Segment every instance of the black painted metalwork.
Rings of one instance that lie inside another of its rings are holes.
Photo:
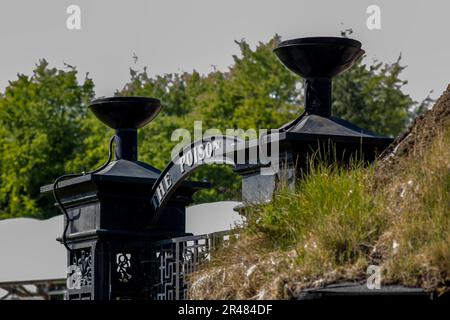
[[[150,196],[153,212],[153,223],[157,223],[161,215],[161,211],[165,208],[166,204],[171,200],[172,195],[176,192],[178,187],[199,167],[203,165],[214,164],[226,164],[236,167],[236,146],[244,142],[237,137],[225,136],[210,136],[196,141],[185,147],[172,159],[161,173],[158,179],[153,186]]]
[[[361,49],[361,43],[355,40],[346,38],[322,37],[313,37],[311,38],[302,38],[284,41],[280,43],[278,47],[274,49],[275,53],[287,68],[305,79],[305,111],[309,114],[315,114],[327,117],[331,116],[331,90],[332,88],[331,79],[341,73],[350,68],[356,60],[364,54],[364,50]]]
[[[280,153],[279,162],[281,166],[280,170],[272,175],[260,175],[260,165],[238,167],[235,171],[243,176],[243,202],[254,203],[268,201],[272,196],[277,182],[281,179],[286,180],[289,184],[293,184],[296,177],[300,177],[307,173],[309,162],[313,155],[322,161],[330,161],[345,166],[353,159],[358,159],[370,163],[394,140],[389,137],[380,136],[337,117],[332,116],[332,78],[344,72],[352,66],[364,53],[360,42],[352,39],[331,37],[314,37],[289,40],[280,43],[273,51],[287,68],[305,79],[305,110],[303,114],[280,128],[280,133],[277,137]]]
[[[94,299],[98,300],[133,299],[149,299],[151,294],[150,264],[146,263],[151,255],[151,244],[155,241],[186,235],[185,230],[185,208],[192,200],[193,193],[203,188],[208,187],[209,183],[184,181],[167,204],[163,214],[156,224],[152,225],[152,210],[149,197],[153,185],[160,175],[160,170],[138,160],[137,147],[137,129],[151,121],[158,114],[160,107],[159,100],[146,98],[124,97],[115,97],[95,101],[90,108],[98,118],[116,131],[116,159],[100,170],[79,175],[70,176],[69,179],[57,182],[56,189],[59,201],[67,213],[65,220],[68,226],[66,240],[69,249],[67,257],[68,275],[68,287],[65,299]],[[41,193],[52,193],[53,185],[41,187]]]
[[[132,161],[137,161],[138,154],[137,135],[137,130],[147,124],[157,116],[161,108],[160,102],[158,99],[142,97],[111,97],[94,100],[89,107],[96,116],[104,123],[111,128],[115,129],[116,133],[115,154],[117,160],[122,159]]]
[[[209,260],[216,239],[224,240],[222,236],[192,236],[185,233],[185,208],[192,200],[192,194],[210,184],[185,181],[186,177],[198,166],[205,163],[204,159],[196,162],[186,159],[192,164],[183,168],[182,157],[209,142],[212,147],[217,137],[197,141],[182,151],[178,157],[171,162],[163,173],[150,165],[138,160],[137,130],[151,121],[160,111],[160,103],[158,99],[135,97],[114,97],[96,100],[89,107],[99,119],[115,131],[115,160],[98,170],[80,175],[71,175],[70,179],[55,182],[58,204],[65,209],[67,228],[63,241],[68,245],[68,288],[66,294],[67,299],[96,299],[105,300],[128,299],[185,299],[189,283],[186,277],[202,263]],[[234,165],[235,171],[244,176],[242,186],[244,203],[254,203],[270,201],[279,179],[293,183],[296,177],[304,173],[309,156],[319,150],[328,155],[334,153],[339,164],[346,165],[352,157],[361,155],[368,163],[391,142],[391,138],[379,136],[331,115],[331,100],[332,77],[348,69],[364,53],[359,42],[355,40],[329,37],[296,39],[281,43],[275,52],[289,69],[305,78],[305,112],[298,118],[283,126],[279,131],[270,132],[258,141],[250,141],[240,146],[244,151],[244,163],[225,162]],[[276,142],[280,152],[276,155],[280,170],[262,174],[261,168],[274,167],[260,156],[260,149],[273,150]],[[41,187],[41,193],[52,192],[53,185]],[[210,158],[215,159],[228,154],[222,150]],[[255,163],[248,162],[252,153],[258,155]],[[234,139],[223,140],[223,145],[238,142]],[[233,157],[241,151],[233,148]],[[160,198],[155,197],[159,189]],[[164,185],[164,195],[160,189]]]
[[[204,263],[210,261],[216,249],[227,245],[231,239],[238,237],[238,234],[231,234],[227,232],[216,232],[216,233],[194,236],[186,236],[154,242],[152,245],[152,275],[153,281],[152,299],[159,300],[172,300],[189,299],[188,293],[191,283],[189,277],[195,271]]]

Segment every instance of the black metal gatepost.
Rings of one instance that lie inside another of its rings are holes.
[[[366,162],[372,162],[394,139],[377,135],[340,118],[332,116],[332,78],[344,72],[352,66],[364,53],[360,42],[349,38],[327,37],[312,37],[289,40],[281,42],[274,52],[285,66],[291,71],[305,79],[305,110],[303,114],[281,127],[275,139],[279,145],[279,158],[280,170],[271,174],[260,174],[260,164],[239,167],[234,170],[243,176],[242,189],[242,198],[245,203],[261,203],[271,199],[277,183],[281,179],[293,184],[295,179],[307,173],[309,159],[314,154],[320,154],[323,161],[328,159],[344,166],[353,158],[362,159]]]
[[[181,185],[164,210],[163,214],[156,225],[152,225],[152,211],[150,205],[150,197],[152,186],[159,176],[160,171],[146,163],[138,161],[137,142],[137,129],[145,125],[155,117],[161,108],[158,99],[127,97],[113,97],[94,101],[90,108],[101,121],[116,131],[115,160],[99,172],[91,173],[59,182],[56,191],[68,215],[64,222],[68,225],[68,230],[60,240],[66,243],[69,249],[67,259],[68,275],[66,299],[88,299],[105,300],[128,299],[153,299],[154,266],[152,257],[155,241],[185,236],[185,207],[190,203],[193,193],[209,184],[186,181]],[[53,185],[41,187],[41,192],[48,193],[52,191]]]

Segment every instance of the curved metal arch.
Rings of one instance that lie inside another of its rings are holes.
[[[159,177],[155,182],[152,188],[151,195],[151,204],[153,211],[152,225],[155,225],[159,218],[162,210],[165,207],[176,190],[183,182],[187,178],[200,166],[208,164],[226,164],[236,167],[235,156],[236,146],[244,141],[234,136],[218,135],[200,139],[183,148],[174,159],[173,158],[161,173]]]

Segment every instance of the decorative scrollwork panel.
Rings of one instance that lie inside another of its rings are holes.
[[[79,289],[92,286],[93,282],[93,268],[92,261],[93,259],[92,254],[92,250],[89,246],[89,248],[78,249],[71,252],[70,257],[71,264],[68,268],[68,278],[67,283],[68,289]]]

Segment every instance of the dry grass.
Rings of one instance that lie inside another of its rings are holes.
[[[450,87],[433,109],[415,123],[395,144],[376,165],[366,168],[356,165],[348,171],[332,166],[319,166],[313,169],[310,175],[300,182],[295,191],[284,189],[280,191],[271,203],[245,210],[247,225],[239,231],[241,236],[235,243],[218,253],[214,261],[193,276],[190,296],[194,299],[284,299],[295,298],[304,288],[319,287],[344,280],[365,281],[367,265],[372,264],[381,265],[383,274],[383,284],[402,284],[408,286],[417,286],[440,292],[450,289]]]
[[[450,283],[450,128],[436,136],[436,140],[428,147],[416,151],[413,161],[400,162],[396,169],[396,179],[391,181],[383,190],[385,202],[384,213],[389,223],[386,230],[376,245],[380,253],[382,264],[386,272],[386,281],[414,286],[421,286],[428,289],[445,289]]]
[[[193,277],[190,295],[193,299],[271,299],[279,298],[288,299],[295,296],[305,287],[316,287],[343,279],[358,279],[364,276],[372,246],[380,234],[380,226],[385,224],[373,199],[364,195],[368,192],[368,181],[373,175],[373,171],[357,167],[349,172],[339,168],[322,166],[315,169],[300,183],[294,192],[287,189],[280,190],[271,203],[246,209],[247,225],[239,231],[241,236],[234,244],[218,253],[216,259]]]

